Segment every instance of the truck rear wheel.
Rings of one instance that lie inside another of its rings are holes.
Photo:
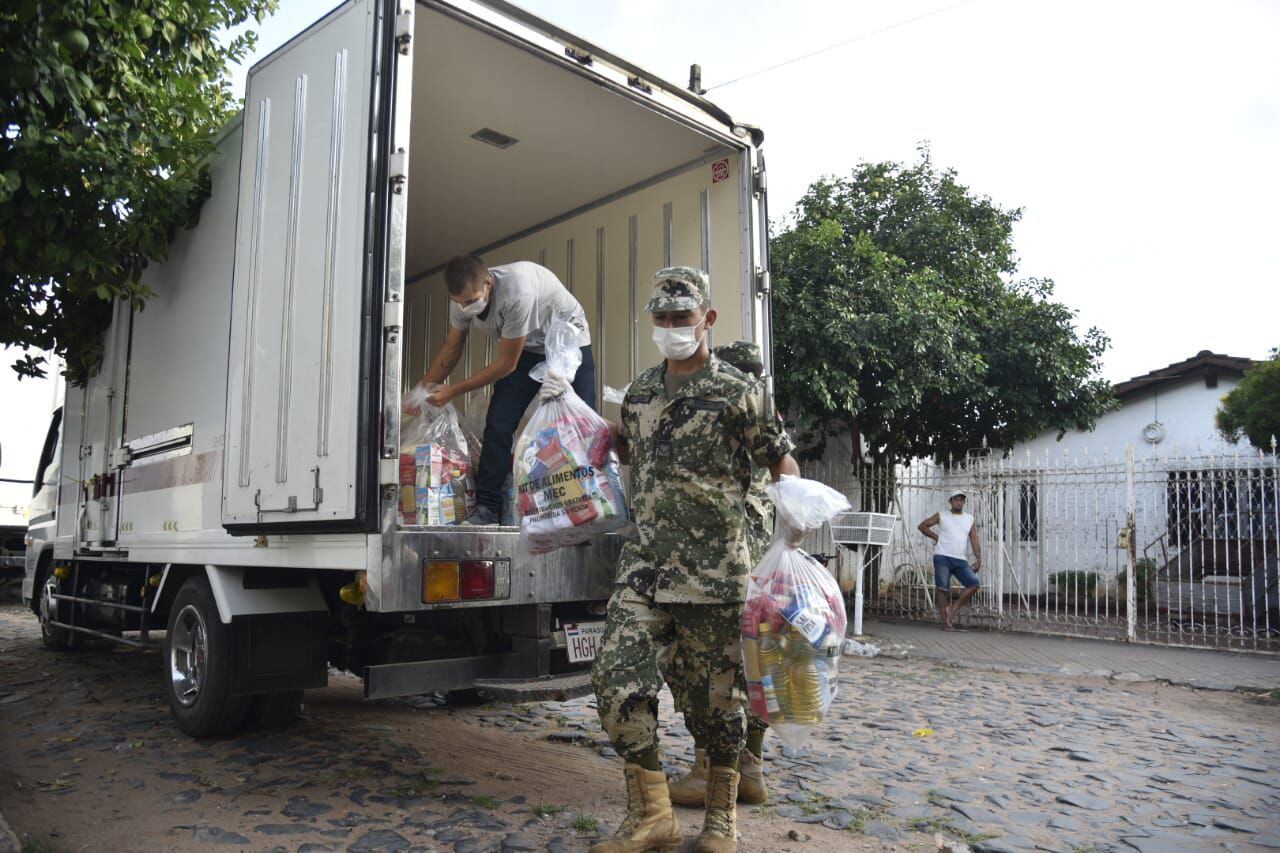
[[[53,596],[59,592],[59,580],[50,574],[44,581],[40,591],[38,611],[42,640],[45,646],[51,650],[58,651],[78,648],[82,644],[83,635],[79,632],[69,630],[53,624],[54,621],[59,621],[59,603]]]
[[[291,690],[256,695],[252,696],[243,729],[247,731],[280,728],[295,720],[299,715],[301,709],[303,690]]]
[[[222,624],[206,575],[198,574],[187,579],[172,602],[164,649],[166,692],[173,717],[181,730],[191,736],[211,736],[229,733],[239,729],[246,717],[251,697],[231,695],[231,642],[229,626]]]

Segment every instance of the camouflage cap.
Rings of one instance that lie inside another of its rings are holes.
[[[716,356],[723,361],[744,372],[754,375],[758,378],[763,374],[763,362],[761,349],[757,344],[747,341],[737,341],[715,347],[713,351]]]
[[[710,299],[710,289],[709,280],[706,273],[696,268],[679,266],[664,268],[655,273],[653,280],[653,294],[645,309],[648,312],[694,310]]]

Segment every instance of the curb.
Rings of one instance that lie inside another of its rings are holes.
[[[3,812],[0,812],[0,853],[21,853],[22,845],[18,838],[10,828],[4,816]]]
[[[882,657],[901,659],[915,658],[956,667],[993,672],[1009,672],[1017,674],[1046,675],[1076,678],[1095,678],[1124,683],[1159,683],[1199,690],[1251,693],[1266,692],[1266,688],[1262,688],[1230,682],[1193,678],[1162,677],[1134,672],[1122,672],[1105,669],[1087,669],[1081,666],[1068,664],[1058,667],[1026,664],[1012,661],[994,660],[979,661],[955,658],[942,654],[923,651],[877,638],[882,645]]]

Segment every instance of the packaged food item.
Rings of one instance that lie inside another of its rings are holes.
[[[449,525],[461,523],[475,507],[473,468],[466,437],[459,425],[457,412],[451,403],[436,408],[425,401],[434,386],[411,389],[404,401],[404,408],[421,412],[406,421],[401,431],[400,478],[400,502],[401,522],[407,525]]]
[[[629,522],[621,485],[619,465],[608,423],[570,389],[560,397],[540,402],[515,444],[513,479],[514,498],[525,543],[532,553],[545,553],[567,545],[584,543],[599,535],[622,528]],[[580,332],[573,317],[555,317],[546,335],[546,370],[571,380],[582,360],[577,342]]]
[[[797,546],[807,531],[818,528],[838,512],[849,509],[849,502],[835,490],[814,481],[787,476],[768,488],[778,514],[774,541],[752,573],[741,617],[744,667],[752,713],[768,722],[788,748],[800,749],[818,724],[825,719],[837,694],[839,661],[847,620],[843,599],[836,579],[822,565]]]

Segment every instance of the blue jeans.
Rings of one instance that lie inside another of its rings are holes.
[[[959,580],[964,587],[969,588],[977,587],[981,584],[978,576],[970,567],[969,562],[963,559],[934,554],[933,561],[936,588],[945,591],[950,589],[952,576]]]
[[[514,371],[495,383],[486,418],[479,467],[476,479],[477,505],[491,510],[500,517],[504,482],[512,469],[512,451],[515,430],[529,405],[537,395],[541,385],[529,376],[530,371],[545,359],[545,355],[525,350],[522,354]],[[582,362],[572,383],[574,390],[590,407],[595,408],[595,367],[591,346],[581,347]]]

